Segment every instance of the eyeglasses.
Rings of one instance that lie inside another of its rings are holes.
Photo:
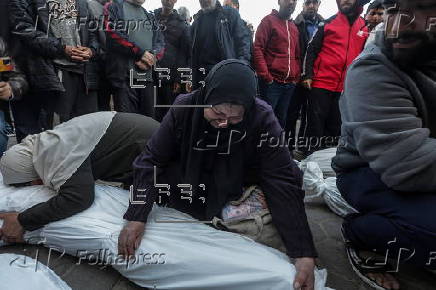
[[[305,5],[307,6],[311,4],[317,5],[315,4],[319,4],[319,1],[315,0],[308,0],[304,2],[304,6]]]

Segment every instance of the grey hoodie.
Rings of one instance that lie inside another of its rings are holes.
[[[340,107],[343,124],[340,143],[336,156],[333,160],[333,167],[338,174],[362,167],[368,166],[380,175],[383,182],[389,187],[399,191],[419,192],[436,192],[436,62],[429,62],[426,66],[417,68],[411,67],[406,71],[402,70],[383,53],[383,39],[378,35],[375,43],[368,46],[349,68],[346,79],[344,92],[340,100]]]

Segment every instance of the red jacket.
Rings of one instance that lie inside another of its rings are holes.
[[[340,12],[329,19],[319,24],[319,27],[308,46],[304,63],[303,74],[303,79],[313,79],[312,87],[320,88],[336,92],[342,92],[347,68],[362,51],[368,35],[368,31],[363,18],[358,17],[351,26],[346,16]]]
[[[284,20],[278,17],[278,11],[273,10],[271,14],[263,18],[257,29],[256,34],[253,53],[253,58],[254,66],[258,76],[268,83],[274,80],[278,82],[285,83],[298,82],[301,74],[301,61],[300,56],[299,33],[297,28],[292,20]]]

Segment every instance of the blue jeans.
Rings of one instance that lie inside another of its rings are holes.
[[[5,151],[6,151],[8,142],[7,129],[7,124],[5,120],[5,115],[3,111],[0,111],[0,157],[2,156]]]
[[[368,167],[363,167],[349,172],[340,174],[337,179],[337,187],[346,201],[360,212],[345,217],[344,227],[345,235],[352,243],[355,248],[366,250],[375,250],[383,255],[387,255],[395,261],[399,258],[403,261],[407,259],[408,263],[436,270],[436,213],[434,205],[436,204],[436,192],[431,193],[409,192],[399,192],[387,187],[383,182],[378,174]]]
[[[288,108],[293,94],[296,87],[296,85],[292,83],[287,83],[287,84],[275,82],[275,80],[272,84],[268,84],[262,80],[260,82],[260,91],[263,98],[273,109],[278,120],[283,129],[286,125]]]

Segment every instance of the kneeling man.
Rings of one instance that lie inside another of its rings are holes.
[[[342,137],[333,165],[338,174],[337,185],[344,198],[361,213],[346,217],[343,228],[348,250],[374,250],[395,260],[399,259],[425,268],[436,269],[436,209],[436,83],[436,27],[431,20],[436,14],[436,0],[385,0],[387,15],[386,32],[380,31],[376,38],[376,43],[369,45],[349,69],[343,94],[340,101],[340,108],[343,122]],[[364,280],[378,289],[399,289],[398,282],[388,273],[389,269],[376,263],[369,264],[369,259],[355,259],[356,255],[349,255],[351,262]]]
[[[0,236],[4,241],[9,243],[22,242],[24,231],[33,231],[51,222],[67,218],[88,208],[93,204],[95,180],[99,179],[109,181],[121,182],[128,187],[132,182],[132,161],[140,154],[148,140],[160,124],[149,117],[130,113],[100,112],[75,118],[56,127],[52,130],[29,136],[20,143],[10,148],[0,160],[0,170],[5,184],[15,186],[44,185],[56,191],[57,195],[46,202],[38,204],[22,213],[8,213],[0,214],[0,218],[5,220],[3,226],[0,230]]]

